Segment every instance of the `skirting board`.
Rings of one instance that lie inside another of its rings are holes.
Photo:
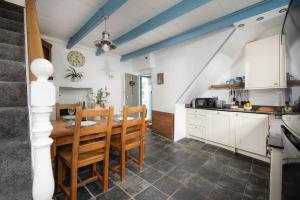
[[[249,152],[231,147],[217,143],[207,140],[191,136],[188,136],[188,138],[190,138],[201,141],[205,143],[210,144],[226,149],[234,152],[237,153],[248,156],[249,157],[257,159],[265,162],[270,163],[270,157],[263,156],[259,155]]]

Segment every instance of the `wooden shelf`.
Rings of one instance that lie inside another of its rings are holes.
[[[287,86],[290,87],[300,86],[300,80],[288,80],[287,82]]]
[[[210,89],[245,89],[243,82],[242,84],[240,83],[236,83],[238,84],[215,84],[210,86]]]

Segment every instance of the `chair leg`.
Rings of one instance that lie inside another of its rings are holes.
[[[57,184],[58,182],[57,187],[57,191],[61,190],[60,189],[60,185],[62,185],[63,181],[63,175],[64,173],[63,164],[60,158],[58,158],[57,165]]]
[[[94,176],[96,176],[97,168],[97,163],[94,163],[92,166],[93,177]]]
[[[109,168],[109,159],[107,156],[103,161],[103,192],[107,192],[108,190],[108,184]]]
[[[77,200],[77,175],[78,171],[77,173],[77,168],[72,168],[71,171],[71,181],[70,192],[71,200]]]
[[[144,152],[144,144],[142,141],[139,148],[139,170],[142,170],[144,166],[144,155],[145,157]]]
[[[129,157],[129,150],[127,150],[125,154],[126,154],[126,161],[128,161]]]
[[[121,158],[121,162],[120,165],[121,163],[120,172],[120,177],[122,183],[125,179],[125,172],[126,160],[125,155],[126,157],[125,153],[125,149],[122,149],[121,152],[121,156],[120,154]]]

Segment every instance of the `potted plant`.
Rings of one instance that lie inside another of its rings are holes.
[[[80,81],[83,76],[83,72],[81,72],[75,71],[77,70],[73,67],[69,66],[70,67],[66,70],[67,74],[66,73],[65,78],[69,78],[70,76],[71,80],[71,81],[75,82]]]
[[[107,103],[107,98],[110,94],[105,86],[105,89],[101,88],[98,91],[97,89],[97,93],[95,97],[96,99],[96,104],[100,105],[100,107],[105,107],[105,103]]]

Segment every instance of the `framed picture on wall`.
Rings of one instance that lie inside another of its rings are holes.
[[[158,85],[163,84],[164,84],[164,73],[158,73],[157,76],[157,83]]]

